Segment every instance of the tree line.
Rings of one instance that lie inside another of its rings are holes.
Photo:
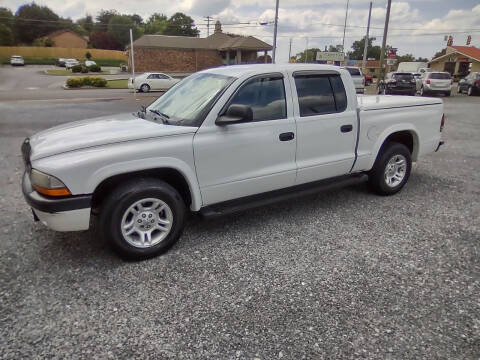
[[[54,46],[54,41],[47,36],[56,30],[70,30],[82,36],[87,36],[89,40],[89,47],[102,49],[123,50],[130,40],[129,35],[129,29],[132,29],[134,40],[145,34],[156,34],[186,36],[199,36],[199,30],[195,27],[193,19],[188,15],[178,12],[169,17],[161,13],[155,13],[147,19],[143,19],[139,14],[122,14],[114,10],[101,10],[95,17],[88,15],[75,21],[61,17],[48,7],[33,3],[20,6],[15,13],[5,7],[0,7],[0,46],[34,45],[39,46]]]
[[[316,60],[316,54],[322,50],[318,48],[310,48],[305,51],[300,52],[290,59],[291,61],[302,62],[312,62]],[[351,47],[352,50],[346,52],[349,58],[349,59],[358,60],[362,60],[363,56],[365,41],[365,37],[360,40],[354,41]],[[381,50],[381,46],[372,44],[375,38],[369,36],[367,47],[367,58],[378,60],[380,59]],[[411,54],[397,55],[397,63],[404,62],[415,61],[428,62],[428,59],[420,57],[416,58]],[[334,52],[338,52],[341,50],[336,47],[331,45],[327,48],[326,46],[324,51]],[[385,51],[386,55],[392,47],[387,44]],[[437,53],[432,57],[437,57]]]

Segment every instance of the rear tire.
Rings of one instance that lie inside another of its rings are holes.
[[[150,86],[147,84],[142,84],[140,88],[140,91],[144,93],[148,93],[150,90]]]
[[[372,170],[368,173],[369,177],[368,184],[370,189],[377,194],[385,196],[393,195],[401,190],[408,180],[411,172],[411,155],[409,149],[403,144],[392,142],[390,142],[383,145],[380,154],[378,155]]]
[[[178,191],[168,184],[160,180],[149,178],[137,179],[122,184],[111,192],[104,201],[101,207],[98,224],[98,229],[114,250],[118,252],[122,257],[133,260],[142,260],[158,255],[168,250],[179,238],[183,231],[186,215],[186,206]]]

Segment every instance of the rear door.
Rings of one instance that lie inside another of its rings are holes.
[[[347,96],[341,76],[337,72],[327,73],[298,72],[293,74],[294,92],[294,109],[297,128],[297,153],[296,157],[297,169],[297,184],[310,182],[342,175],[348,174],[354,163],[356,138],[358,130],[356,108],[347,104]]]
[[[446,73],[436,72],[433,72],[429,73],[429,78],[431,82],[431,86],[433,90],[437,89],[442,90],[449,89],[451,86],[451,78],[450,74]]]

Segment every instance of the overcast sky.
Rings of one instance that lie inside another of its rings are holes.
[[[193,17],[201,32],[201,37],[206,36],[206,21],[202,17],[208,15],[226,24],[250,22],[248,24],[224,25],[223,30],[232,33],[254,35],[271,44],[273,40],[273,25],[257,25],[261,21],[274,21],[275,0],[84,0],[35,0],[37,4],[48,6],[58,14],[75,20],[88,14],[95,16],[100,9],[115,9],[121,13],[136,13],[145,18],[156,11],[170,16],[179,10]],[[454,45],[465,45],[467,35],[472,35],[472,44],[480,48],[480,4],[478,0],[392,0],[390,27],[387,43],[398,49],[399,54],[412,53],[413,55],[431,58],[434,53],[445,46],[444,35],[451,34],[454,38]],[[308,46],[321,48],[342,43],[343,25],[345,18],[346,0],[280,0],[277,62],[288,62],[289,41],[292,37],[292,55],[305,48],[308,37]],[[370,0],[350,0],[345,43],[345,47],[349,49],[352,43],[365,35]],[[377,37],[376,43],[381,45],[385,16],[386,0],[373,0],[372,21],[370,34]],[[13,12],[26,1],[14,0],[2,0],[1,5],[10,8]]]

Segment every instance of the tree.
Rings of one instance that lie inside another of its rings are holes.
[[[406,55],[397,56],[397,62],[398,64],[402,62],[412,62],[416,60],[412,54],[404,54]]]
[[[144,33],[147,34],[164,34],[166,29],[168,25],[168,19],[166,15],[158,13],[154,13],[154,14],[150,16],[150,17],[146,23],[144,29]]]
[[[300,52],[296,54],[296,56],[290,59],[295,61],[293,62],[305,62],[305,55],[307,55],[307,62],[315,62],[316,60],[316,53],[322,51],[318,48],[311,48],[304,51]]]
[[[105,26],[109,26],[108,25],[111,19],[115,16],[121,15],[114,9],[110,10],[104,10],[102,9],[98,14],[96,17],[96,19],[97,23]]]
[[[14,35],[12,29],[4,24],[0,23],[0,46],[9,46],[14,45]]]
[[[164,33],[164,34],[168,35],[187,36],[193,36],[195,37],[199,35],[199,30],[196,28],[194,28],[194,21],[191,17],[179,12],[177,12],[168,19],[168,25]]]
[[[91,34],[90,39],[90,43],[93,48],[101,49],[116,50],[121,50],[122,46],[108,33],[104,31],[102,32],[95,32]]]
[[[414,61],[421,62],[429,62],[429,59],[421,57],[419,57]]]
[[[107,32],[115,39],[117,43],[121,45],[122,49],[130,42],[130,38],[129,29],[132,29],[133,33],[133,38],[134,40],[140,37],[142,33],[140,29],[135,25],[130,16],[126,15],[118,15],[111,18],[109,23]]]
[[[14,45],[14,35],[13,30],[14,18],[12,12],[6,8],[0,7],[0,45],[7,46]]]
[[[84,29],[87,34],[89,34],[93,31],[94,25],[93,20],[91,15],[88,15],[84,18],[78,19],[76,23]]]
[[[143,19],[140,15],[136,14],[132,15],[127,15],[130,17],[134,24],[136,24],[138,26],[142,24],[143,24]]]
[[[442,56],[446,54],[446,48],[443,49],[439,51],[434,54],[433,58],[436,58]]]
[[[363,39],[353,42],[352,47],[353,51],[348,52],[350,59],[354,59],[359,60],[363,59],[364,48],[365,42],[365,38],[361,38]],[[369,37],[368,41],[367,50],[367,58],[374,58],[378,61],[380,59],[381,47],[372,45],[374,38]]]
[[[46,6],[40,6],[33,3],[20,6],[15,15],[14,22],[14,29],[15,37],[21,42],[30,43],[35,39],[46,35],[58,29],[65,28],[65,24],[61,23],[59,16]]]

